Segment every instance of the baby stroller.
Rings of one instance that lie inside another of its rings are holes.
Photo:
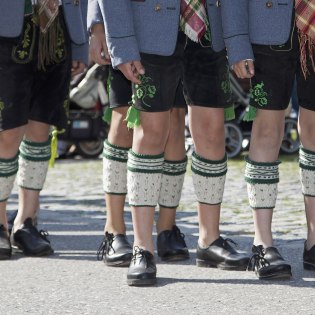
[[[108,68],[104,66],[93,65],[84,73],[71,82],[70,93],[69,116],[69,123],[66,131],[58,136],[59,142],[59,149],[64,146],[63,150],[67,151],[71,149],[76,153],[85,158],[96,158],[102,153],[104,140],[107,136],[109,126],[102,120],[105,109],[108,105],[108,97],[105,86],[108,73]]]

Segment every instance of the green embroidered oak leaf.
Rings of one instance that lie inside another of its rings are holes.
[[[152,97],[155,95],[156,91],[156,87],[153,85],[149,86],[148,85],[148,89],[149,95],[152,95]]]
[[[4,108],[4,102],[0,101],[0,110],[1,112]]]
[[[229,92],[230,91],[230,87],[229,82],[225,81],[222,81],[221,84],[221,88],[225,94]]]
[[[144,91],[140,88],[139,87],[136,91],[136,95],[138,99],[141,99],[144,95]]]
[[[264,90],[264,84],[263,82],[259,84],[256,84],[252,89],[250,93],[251,93],[251,96],[258,105],[263,107],[263,106],[267,105],[268,101],[267,98],[267,94]]]
[[[20,60],[24,60],[28,55],[28,52],[27,51],[19,50],[17,52],[20,59]]]

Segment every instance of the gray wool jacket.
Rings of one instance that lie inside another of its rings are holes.
[[[104,22],[107,38],[107,42],[112,61],[112,65],[116,67],[120,64],[136,60],[140,60],[140,53],[156,54],[166,56],[170,55],[174,52],[176,44],[179,27],[180,9],[180,0],[89,0],[88,7],[88,27],[96,23]],[[210,26],[212,42],[212,47],[216,52],[225,48],[224,44],[222,30],[220,1],[215,0],[206,0],[207,9]]]
[[[252,48],[251,44],[270,45],[282,45],[288,41],[290,34],[294,0],[221,0],[221,5],[224,39],[226,45],[230,66],[242,60],[249,59],[254,59]]]

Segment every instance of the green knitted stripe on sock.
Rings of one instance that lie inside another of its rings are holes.
[[[191,169],[193,173],[203,176],[210,177],[219,177],[225,175],[227,172],[227,156],[220,160],[216,160],[214,161],[203,158],[194,152],[193,151],[192,158],[192,162]]]
[[[279,169],[278,165],[280,164],[280,161],[271,162],[269,163],[265,163],[255,162],[246,157],[245,181],[248,183],[255,184],[267,184],[278,183],[279,181]]]
[[[20,157],[22,157],[26,160],[33,161],[46,161],[50,159],[51,155],[51,138],[49,137],[47,141],[39,143],[24,139],[21,144],[20,147]]]
[[[104,142],[103,155],[104,158],[117,161],[123,162],[127,162],[128,156],[128,152],[130,148],[125,148],[117,146],[112,144],[106,139]]]

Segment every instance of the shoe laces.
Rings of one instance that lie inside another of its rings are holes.
[[[49,234],[47,230],[39,230],[38,232],[41,238],[50,244],[50,240],[48,238]],[[34,229],[36,229],[35,226]]]
[[[32,223],[31,225],[27,225],[26,228],[32,231],[33,234],[38,236],[50,244],[50,240],[48,238],[49,234],[47,230],[38,230]]]
[[[135,246],[134,249],[134,253],[132,257],[131,261],[132,263],[133,261],[134,265],[139,258],[139,264],[144,258],[145,260],[145,250],[137,246]]]
[[[262,246],[259,246],[255,248],[255,252],[250,259],[247,267],[247,271],[255,271],[256,273],[262,268],[270,265],[270,262],[266,259],[264,258],[265,254],[264,250]]]
[[[104,257],[107,251],[108,253],[111,248],[115,253],[115,251],[112,245],[114,239],[114,235],[111,233],[106,232],[104,238],[99,247],[97,253],[97,260],[103,260]]]
[[[230,238],[226,238],[224,239],[223,240],[223,247],[226,248],[231,246],[230,244],[231,242],[234,246],[235,244],[235,247],[238,247],[238,243],[237,243],[231,239]]]
[[[176,236],[178,238],[184,240],[185,238],[184,232],[183,234],[177,226],[174,226],[173,231],[173,232]]]

